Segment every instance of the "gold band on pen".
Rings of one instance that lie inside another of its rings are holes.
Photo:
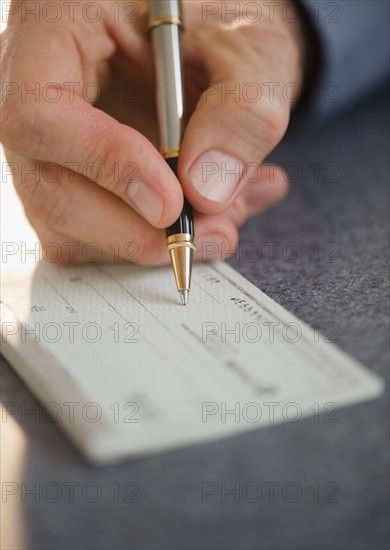
[[[179,155],[180,151],[180,147],[178,146],[172,146],[170,147],[169,147],[160,151],[161,155],[166,159],[173,158],[177,158]]]
[[[169,253],[170,250],[184,246],[190,248],[195,251],[196,247],[194,243],[194,237],[189,234],[175,234],[167,237],[167,249]]]
[[[170,24],[179,26],[182,30],[184,30],[184,26],[182,21],[179,17],[171,15],[167,15],[163,16],[160,16],[153,19],[149,21],[147,29],[148,31],[161,25],[166,24]]]

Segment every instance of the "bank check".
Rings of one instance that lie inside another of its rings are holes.
[[[43,414],[59,425],[89,461],[102,464],[211,440],[284,422],[299,422],[303,416],[316,414],[335,415],[339,407],[374,398],[384,389],[381,380],[337,348],[332,337],[306,325],[264,294],[228,265],[223,263],[194,265],[191,299],[186,307],[178,304],[170,267],[147,269],[135,265],[111,264],[64,267],[42,262],[3,272],[1,312],[2,352],[40,401]]]

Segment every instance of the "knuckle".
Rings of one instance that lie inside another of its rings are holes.
[[[277,145],[285,134],[289,123],[290,113],[290,104],[276,94],[270,100],[265,94],[255,97],[256,101],[248,100],[241,95],[229,94],[213,106],[213,113],[208,109],[208,115],[217,120],[222,132],[227,132],[235,142],[244,156],[248,156],[248,145],[250,149],[250,156],[257,155],[259,151],[264,151],[264,144],[268,150],[266,154]],[[204,109],[203,118],[206,119],[206,109]]]
[[[103,167],[102,171],[102,175],[98,183],[107,190],[112,193],[120,196],[123,192],[125,177],[123,163],[118,162],[112,159],[110,153],[103,153],[100,157],[99,161],[101,166]]]
[[[35,142],[37,137],[39,142],[39,130],[36,125],[36,108],[12,99],[1,105],[2,133],[2,142],[4,146],[11,151],[13,151],[27,154],[31,154],[31,145]]]
[[[114,194],[120,195],[123,190],[123,187],[125,176],[123,163],[119,161],[121,144],[117,143],[114,137],[110,136],[106,131],[105,140],[105,146],[96,151],[96,147],[87,158],[93,159],[93,164],[96,164],[98,174],[96,181],[99,185]]]
[[[247,127],[253,131],[253,134],[263,141],[264,139],[274,146],[281,140],[287,129],[290,117],[290,104],[285,100],[283,96],[276,94],[264,94],[260,96],[258,100],[254,102],[250,102],[242,100],[238,104],[242,120],[247,122]]]

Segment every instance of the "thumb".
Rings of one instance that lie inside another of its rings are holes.
[[[287,128],[293,102],[283,94],[284,87],[296,83],[298,88],[301,78],[301,46],[282,16],[278,16],[272,23],[262,22],[252,25],[225,26],[213,23],[194,26],[194,37],[190,32],[187,38],[187,56],[191,60],[196,60],[198,74],[208,74],[211,82],[202,84],[195,75],[198,86],[203,91],[187,126],[182,144],[179,165],[179,176],[185,195],[197,210],[206,214],[222,212],[232,204],[247,185],[263,181],[260,165],[282,138]],[[281,194],[275,185],[275,193]]]
[[[263,177],[260,165],[266,157],[282,138],[287,127],[289,111],[288,107],[267,101],[260,97],[253,101],[254,93],[258,89],[253,82],[242,76],[232,80],[224,80],[210,86],[202,95],[186,129],[180,154],[179,175],[186,196],[196,209],[202,213],[211,214],[222,212],[232,204],[247,185],[259,182]],[[248,84],[252,85],[252,92]]]

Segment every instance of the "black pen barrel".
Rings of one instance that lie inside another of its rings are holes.
[[[190,235],[194,238],[194,231],[193,208],[192,206],[185,197],[184,202],[183,209],[180,216],[176,222],[168,228],[166,230],[166,236],[169,237],[175,234],[185,234]],[[170,167],[177,177],[178,175],[177,169],[178,165],[178,157],[173,158],[167,158],[166,161]]]

